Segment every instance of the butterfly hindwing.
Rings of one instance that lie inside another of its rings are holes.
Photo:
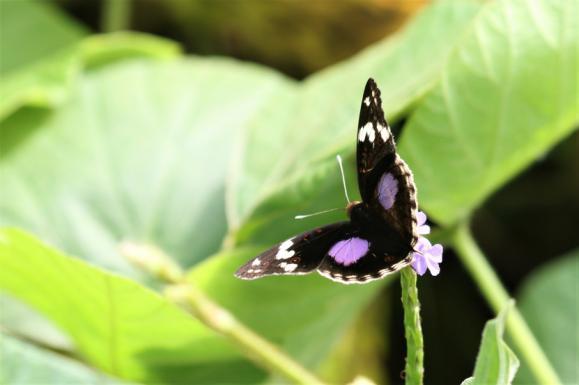
[[[416,223],[417,210],[416,195],[416,189],[410,169],[397,153],[394,139],[389,126],[385,119],[381,104],[380,91],[373,80],[369,79],[366,85],[362,100],[358,129],[357,146],[357,165],[360,193],[364,202],[368,207],[381,215],[383,219],[398,231],[403,239],[414,246],[418,238]]]
[[[245,279],[255,279],[269,275],[293,275],[306,274],[311,272],[317,268],[331,246],[345,234],[349,231],[350,226],[350,222],[339,222],[309,231],[289,239],[262,253],[239,268],[235,274],[238,278]]]
[[[401,259],[396,256],[390,255],[386,252],[375,245],[370,244],[367,253],[361,258],[353,264],[346,265],[337,262],[334,257],[327,255],[318,268],[318,272],[322,275],[332,280],[347,284],[352,283],[362,283],[378,279],[390,273],[397,271],[406,266],[411,262],[411,258],[408,256]]]
[[[335,281],[343,283],[362,283],[380,278],[409,264],[411,260],[410,247],[408,243],[401,239],[397,231],[386,223],[378,216],[366,216],[365,209],[361,206],[356,209],[363,213],[365,221],[361,222],[355,219],[359,217],[357,213],[352,214],[353,219],[349,231],[343,233],[343,236],[332,245],[318,268],[320,274]]]

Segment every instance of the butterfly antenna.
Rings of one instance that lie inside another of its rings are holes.
[[[345,176],[343,168],[342,159],[340,155],[337,155],[336,157],[338,162],[341,174],[342,181],[346,199],[348,203],[352,203],[351,202],[349,198],[347,189],[346,185]]]
[[[302,219],[317,215],[326,213],[338,210],[342,210],[344,208],[332,208],[334,209],[330,209],[314,213],[302,215],[298,215],[293,218],[297,219]]]

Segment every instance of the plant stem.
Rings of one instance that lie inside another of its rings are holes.
[[[250,329],[239,321],[229,312],[214,302],[191,283],[187,281],[185,274],[172,258],[155,245],[139,244],[127,241],[119,245],[119,252],[132,263],[156,277],[170,284],[165,292],[169,299],[180,304],[190,313],[211,329],[224,336],[236,344],[257,364],[275,373],[283,376],[294,383],[305,385],[325,385],[319,379],[274,345]]]
[[[423,365],[424,350],[420,314],[420,305],[418,297],[417,282],[417,277],[415,272],[410,268],[401,269],[400,275],[402,291],[402,301],[404,312],[404,319],[405,335],[407,346],[407,354],[405,370],[405,381],[406,385],[422,385],[424,372]]]
[[[463,224],[457,228],[452,241],[454,248],[489,304],[497,315],[509,300],[509,295],[473,238],[467,224]],[[538,382],[543,385],[562,385],[560,380],[518,309],[514,306],[508,316],[506,324],[507,331]]]
[[[131,0],[106,0],[103,5],[102,12],[101,29],[105,32],[113,32],[128,29],[131,9]]]
[[[202,292],[189,283],[184,282],[170,287],[168,291],[168,297],[184,305],[187,310],[206,325],[236,343],[255,363],[283,376],[297,384],[310,385],[324,385],[321,381],[274,345],[242,324],[230,313],[213,302]]]

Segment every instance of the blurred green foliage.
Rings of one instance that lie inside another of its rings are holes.
[[[292,215],[344,204],[334,157],[338,151],[352,161],[359,100],[365,79],[373,75],[382,89],[385,113],[395,123],[407,118],[399,149],[415,173],[422,208],[447,228],[467,218],[495,191],[572,132],[577,123],[579,104],[576,87],[578,42],[575,1],[544,1],[440,2],[427,8],[399,33],[338,64],[298,82],[267,68],[224,58],[182,57],[175,42],[139,34],[118,34],[84,37],[89,32],[44,2],[2,2],[0,95],[2,199],[0,203],[0,224],[20,227],[54,246],[49,247],[16,229],[0,232],[0,288],[31,305],[60,328],[74,342],[74,350],[66,353],[119,378],[147,383],[218,382],[254,383],[267,377],[229,343],[153,291],[157,284],[122,258],[117,245],[124,239],[158,245],[190,270],[189,278],[221,305],[311,369],[317,368],[363,309],[390,280],[357,287],[340,286],[316,276],[273,278],[250,283],[233,279],[234,268],[265,246],[340,215],[293,222]],[[523,308],[542,341],[548,341],[553,329],[541,320],[541,306],[550,294],[534,294],[532,282],[524,297]],[[15,384],[29,368],[10,361],[4,381]],[[37,349],[11,340],[6,348],[26,361]],[[48,367],[67,376],[69,364],[47,353]],[[550,301],[551,314],[570,314],[570,301]],[[551,278],[565,287],[572,284],[561,272]],[[12,326],[19,317],[40,318],[36,313],[13,313]],[[353,168],[347,170],[350,191],[356,191]],[[558,361],[563,350],[547,348],[553,361]],[[556,366],[568,379],[569,364]],[[28,329],[30,340],[44,341]],[[78,256],[97,268],[63,254]],[[189,11],[175,13],[188,20]],[[342,381],[356,373],[345,372]]]
[[[564,256],[538,271],[527,279],[519,295],[521,311],[527,319],[537,338],[549,356],[554,358],[553,363],[564,384],[570,384],[579,383],[579,374],[577,367],[579,337],[577,331],[579,323],[578,300],[579,250]],[[523,367],[515,383],[521,385],[532,383],[533,379],[527,368]]]

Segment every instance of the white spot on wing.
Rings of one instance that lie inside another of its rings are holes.
[[[282,250],[280,249],[276,255],[275,258],[279,260],[282,260],[290,258],[295,254],[295,251],[291,250],[291,251],[286,250]]]
[[[378,131],[381,136],[383,141],[385,142],[389,139],[390,135],[390,132],[388,128],[378,123],[377,128]]]
[[[279,249],[282,250],[282,249],[285,250],[289,249],[293,244],[293,242],[291,238],[285,241],[281,244],[280,243]]]
[[[364,99],[364,104],[367,106],[371,105],[370,104],[370,99],[371,98],[367,97]]]
[[[364,142],[367,136],[370,143],[374,143],[373,142],[375,138],[375,131],[372,122],[368,122],[363,126],[360,129],[358,138],[360,142]]]
[[[259,258],[254,258],[256,259],[252,262],[252,266],[259,266],[261,264],[261,260],[260,262]]]
[[[288,263],[284,268],[285,271],[288,272],[292,272],[296,269],[298,265],[293,263]]]
[[[275,258],[279,260],[280,259],[287,259],[291,257],[295,254],[294,250],[289,251],[289,249],[293,244],[293,243],[292,239],[288,239],[281,244],[280,245],[277,253],[276,254]]]

